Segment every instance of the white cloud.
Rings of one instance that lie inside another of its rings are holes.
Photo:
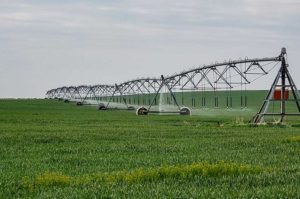
[[[17,87],[18,83],[26,85],[26,78],[35,77],[44,83],[31,85],[39,96],[43,95],[45,90],[58,85],[71,83],[78,84],[89,82],[100,83],[120,81],[148,75],[152,76],[177,72],[187,65],[196,65],[238,56],[267,56],[280,50],[281,46],[286,45],[296,52],[300,50],[299,30],[300,4],[297,0],[254,0],[202,1],[190,0],[186,1],[172,0],[166,0],[140,1],[136,0],[113,1],[19,1],[0,0],[0,64],[6,67],[1,67],[1,74],[7,78],[0,78],[0,85],[9,85]],[[19,78],[15,73],[26,66],[26,76]],[[116,74],[115,70],[122,71]],[[9,95],[2,92],[3,96]]]

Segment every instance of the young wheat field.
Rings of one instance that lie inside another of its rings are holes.
[[[300,118],[287,118],[287,125],[270,125],[252,126],[247,123],[255,111],[227,113],[225,111],[217,111],[213,114],[200,114],[189,116],[167,115],[158,115],[136,116],[134,111],[116,110],[98,111],[96,107],[90,106],[77,106],[72,103],[65,103],[55,100],[0,100],[0,198],[300,198]]]

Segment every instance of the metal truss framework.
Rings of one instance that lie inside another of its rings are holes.
[[[119,84],[111,85],[98,85],[88,86],[88,85],[64,87],[49,90],[46,94],[47,98],[63,99],[69,101],[76,101],[78,105],[86,103],[88,99],[96,100],[101,109],[106,109],[109,105],[114,97],[120,97],[120,102],[125,104],[128,109],[130,107],[123,96],[151,94],[152,98],[151,102],[148,108],[143,108],[145,115],[149,112],[155,101],[157,96],[162,91],[162,87],[166,87],[174,101],[180,111],[180,107],[175,98],[174,92],[181,91],[202,91],[210,90],[214,91],[219,90],[231,89],[249,84],[258,78],[265,75],[277,65],[281,62],[281,66],[285,60],[285,54],[281,53],[279,56],[266,58],[250,59],[246,58],[232,61],[227,61],[220,63],[215,63],[198,67],[176,74],[168,76],[162,76],[159,78],[142,78],[124,82]],[[298,95],[298,90],[295,90],[297,97]]]
[[[264,117],[267,116],[280,116],[280,121],[278,122],[282,123],[286,115],[295,116],[300,116],[300,97],[299,92],[290,74],[288,69],[288,65],[286,62],[286,50],[287,49],[283,48],[280,57],[281,62],[281,66],[271,87],[271,88],[268,93],[266,98],[263,103],[258,113],[256,114],[252,120],[253,123],[261,123],[264,121]],[[268,110],[271,101],[280,101],[280,111],[279,113],[271,112]],[[286,102],[289,101],[294,102],[297,108],[297,112],[291,113],[287,113],[286,108]],[[292,95],[292,99],[287,99],[288,97],[288,92],[289,92],[287,88],[290,88],[291,90]],[[276,89],[279,93],[280,95],[277,100],[274,96]]]

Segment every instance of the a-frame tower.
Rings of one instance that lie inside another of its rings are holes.
[[[280,124],[284,121],[285,116],[300,116],[300,95],[298,90],[290,74],[288,69],[288,65],[286,61],[286,48],[282,48],[281,53],[278,58],[281,62],[281,66],[273,83],[261,107],[259,111],[253,118],[251,122],[256,124],[264,122],[264,116],[280,116]],[[280,111],[276,113],[277,112],[269,112],[269,106],[271,101],[280,101]],[[297,112],[291,113],[287,113],[286,108],[286,101],[290,101],[294,102],[297,108]],[[293,94],[289,98],[289,93]]]

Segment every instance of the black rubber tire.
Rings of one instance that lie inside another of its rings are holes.
[[[106,106],[102,103],[100,103],[98,109],[99,110],[107,110]]]
[[[180,110],[180,115],[191,115],[191,110],[187,107],[182,107]]]
[[[148,110],[144,107],[139,107],[136,111],[136,115],[147,115],[148,114]]]
[[[134,106],[128,106],[128,110],[135,110]]]

